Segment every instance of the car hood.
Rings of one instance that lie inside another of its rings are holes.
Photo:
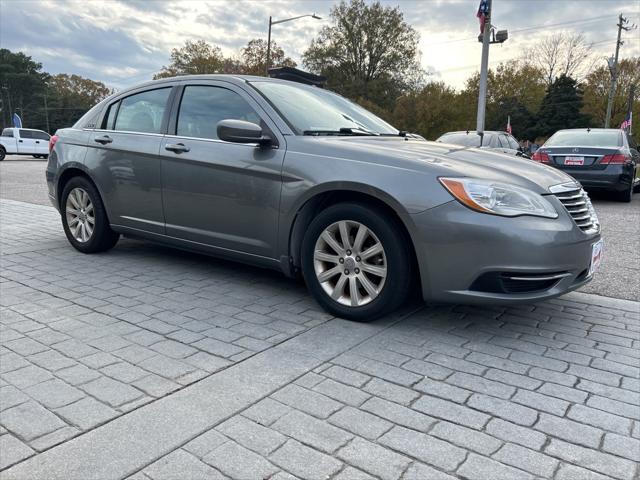
[[[459,176],[479,178],[498,182],[518,185],[540,193],[549,193],[549,186],[575,181],[571,177],[559,170],[531,160],[484,149],[464,147],[456,145],[397,137],[367,137],[328,136],[324,137],[302,137],[315,143],[325,155],[340,157],[378,163],[384,163],[397,167],[431,173],[437,176]]]

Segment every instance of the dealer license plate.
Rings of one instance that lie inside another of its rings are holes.
[[[589,276],[593,275],[599,268],[601,264],[603,255],[603,248],[604,242],[602,239],[592,245],[591,263],[589,270]]]
[[[584,165],[584,157],[582,156],[566,156],[564,164],[567,165]]]

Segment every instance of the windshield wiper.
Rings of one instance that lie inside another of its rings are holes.
[[[303,135],[310,135],[314,136],[325,135],[341,135],[364,136],[378,136],[378,133],[373,132],[356,127],[343,127],[336,130],[323,129],[311,130],[307,130],[303,131]]]

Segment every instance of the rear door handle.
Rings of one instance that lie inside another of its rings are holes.
[[[18,140],[19,143],[23,143],[23,140],[19,139],[21,140]]]
[[[177,143],[179,144],[166,144],[165,146],[165,150],[172,151],[179,154],[180,153],[189,152],[190,148],[181,143]]]
[[[94,141],[103,145],[108,144],[113,142],[113,139],[107,135],[103,135],[105,136],[95,138]]]

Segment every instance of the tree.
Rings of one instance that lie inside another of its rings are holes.
[[[634,57],[621,60],[618,64],[618,80],[613,105],[611,126],[615,128],[621,124],[627,112],[629,90],[631,85],[636,85],[636,90],[634,106],[635,121],[633,127],[634,137],[640,140],[640,57]],[[584,104],[583,113],[590,115],[594,122],[593,126],[599,127],[604,125],[611,78],[610,72],[605,64],[591,72],[586,78],[584,84]]]
[[[4,126],[12,125],[11,116],[17,112],[21,117],[25,126],[29,125],[33,126],[38,120],[39,113],[44,104],[43,96],[47,74],[42,71],[42,63],[33,61],[31,57],[21,52],[14,53],[7,49],[0,49],[0,98],[2,102],[2,112],[0,112],[0,123]]]
[[[581,80],[593,66],[592,44],[587,42],[583,33],[576,34],[558,33],[546,37],[525,52],[524,60],[539,68],[544,72],[544,76],[547,86],[551,85],[555,79],[563,75]]]
[[[220,48],[209,44],[203,40],[199,40],[194,42],[187,40],[182,48],[173,48],[170,57],[172,62],[167,66],[163,66],[161,71],[153,76],[154,79],[170,77],[178,75],[191,74],[205,74],[218,73],[222,71],[225,65],[225,60]]]
[[[107,87],[104,83],[79,76],[79,75],[58,74],[48,78],[47,85],[48,120],[51,131],[71,125],[89,109],[111,94],[113,90]]]
[[[343,1],[331,8],[331,25],[323,27],[303,56],[303,64],[311,71],[327,76],[327,86],[353,99],[361,97],[371,101],[384,108],[392,108],[396,98],[410,90],[415,89],[421,85],[424,74],[419,62],[419,33],[405,21],[399,8],[383,7],[379,0],[368,5],[362,0]]]
[[[406,131],[418,133],[428,139],[435,139],[447,131],[459,130],[470,127],[467,119],[469,111],[463,104],[463,97],[452,88],[441,82],[429,82],[418,92],[411,92],[401,97],[397,101],[390,120],[396,127]]]
[[[241,56],[242,60],[241,69],[242,67],[242,73],[250,75],[265,75],[266,68],[267,42],[261,39],[251,39],[248,43],[242,50]],[[291,67],[295,67],[296,63],[290,58],[286,56],[284,50],[275,43],[277,42],[272,41],[270,55],[270,67],[281,67],[286,66]]]
[[[548,137],[560,129],[580,128],[588,127],[590,121],[589,117],[581,112],[583,105],[583,93],[574,79],[565,75],[561,75],[552,84],[548,89],[541,106],[538,115],[538,121],[536,125],[536,136]]]

